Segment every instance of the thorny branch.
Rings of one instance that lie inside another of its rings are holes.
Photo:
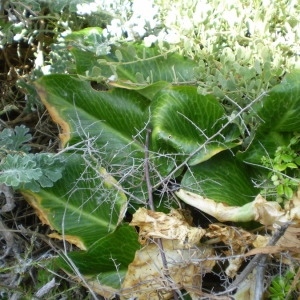
[[[149,159],[149,146],[151,133],[151,129],[147,129],[146,135],[145,150],[145,177],[147,186],[148,196],[148,202],[149,206],[152,211],[155,211],[154,203],[153,198],[153,190],[152,185],[150,180]],[[174,285],[174,283],[171,278],[169,273],[168,264],[164,250],[162,240],[163,239],[159,238],[155,240],[158,246],[161,257],[164,270],[163,274],[167,281],[168,282],[169,282],[172,287],[173,296],[175,300],[179,300],[178,295],[180,292]]]
[[[265,93],[262,93],[260,96],[253,100],[235,115],[234,118],[230,119],[223,125],[221,129],[216,132],[216,133],[209,137],[207,137],[207,139],[205,143],[201,145],[194,151],[179,165],[170,172],[168,176],[167,176],[161,181],[154,186],[153,187],[154,189],[166,182],[168,182],[172,177],[175,173],[183,167],[187,165],[188,161],[200,151],[204,148],[205,148],[208,143],[214,140],[217,136],[221,135],[222,131],[233,122],[233,120],[237,119],[255,103],[259,101],[264,95],[265,97]]]
[[[150,179],[149,160],[149,145],[150,141],[151,129],[147,129],[146,135],[145,150],[145,177],[147,186],[148,194],[148,202],[149,206],[152,211],[155,211],[152,192],[152,185]]]

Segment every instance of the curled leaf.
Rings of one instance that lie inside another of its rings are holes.
[[[144,245],[148,239],[161,238],[171,240],[179,240],[180,244],[188,246],[195,244],[197,244],[205,233],[204,229],[193,227],[189,225],[182,213],[177,210],[173,209],[167,214],[160,212],[151,211],[144,208],[139,208],[133,216],[132,222],[129,224],[132,226],[137,226],[140,228],[139,235],[139,242]]]
[[[212,247],[207,246],[199,247],[195,247],[188,249],[182,249],[181,241],[173,240],[163,240],[163,246],[168,265],[168,281],[164,273],[164,269],[157,244],[149,244],[140,250],[136,252],[134,260],[129,266],[126,276],[123,283],[122,293],[123,299],[134,298],[136,297],[140,300],[153,299],[151,300],[166,299],[171,299],[173,288],[189,290],[189,287],[201,291],[201,279],[204,274],[211,271],[216,261],[205,259],[212,256],[214,252]]]
[[[264,225],[271,225],[277,222],[281,223],[283,222],[287,222],[288,220],[286,213],[280,206],[277,202],[272,201],[268,201],[259,194],[255,199],[255,200],[242,206],[229,206],[223,203],[219,203],[211,199],[206,198],[194,193],[190,192],[181,189],[174,193],[181,199],[181,200],[190,205],[214,217],[218,220],[222,222],[228,221],[237,222],[245,222],[253,220],[259,222]],[[296,213],[300,213],[300,211],[298,212],[299,208]]]
[[[223,252],[228,256],[228,260],[229,264],[225,271],[228,276],[232,278],[236,276],[237,272],[241,266],[245,259],[242,256],[234,258],[229,258],[233,255],[240,255],[245,254],[247,249],[256,239],[256,235],[253,234],[245,230],[235,227],[229,226],[222,224],[210,224],[208,231],[205,236],[210,238],[210,241],[218,242],[220,241],[229,246],[230,250]]]
[[[140,208],[136,212],[130,225],[139,227],[139,243],[148,245],[136,252],[134,260],[129,266],[126,276],[123,283],[122,295],[125,299],[138,297],[139,300],[148,299],[171,299],[173,288],[189,290],[189,288],[197,289],[200,293],[201,281],[202,275],[211,271],[216,261],[206,259],[214,254],[212,246],[203,246],[199,245],[199,241],[205,233],[204,229],[192,227],[186,219],[183,212],[174,209],[168,214],[148,210],[144,208]],[[166,270],[163,264],[160,249],[154,240],[157,238],[162,238],[163,250],[167,261],[168,269]]]

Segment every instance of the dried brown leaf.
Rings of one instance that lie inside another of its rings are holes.
[[[175,240],[163,240],[163,245],[165,254],[168,264],[168,276],[166,277],[159,250],[158,245],[150,243],[136,253],[134,260],[129,266],[126,276],[123,283],[123,288],[121,292],[123,299],[133,298],[138,297],[139,300],[151,299],[172,299],[172,288],[181,289],[188,286],[201,289],[201,279],[204,274],[211,271],[216,261],[204,259],[213,256],[214,251],[212,247],[206,246],[193,247],[188,249],[182,246],[182,242]]]
[[[197,208],[202,211],[207,213],[214,217],[221,222],[228,221],[238,222],[242,222],[254,220],[260,222],[261,224],[268,225],[274,224],[280,218],[285,217],[285,213],[277,202],[268,201],[260,195],[257,196],[255,200],[242,206],[229,206],[225,203],[217,202],[211,199],[206,198],[194,193],[181,189],[175,193],[177,196],[186,203]]]
[[[294,224],[289,226],[282,237],[279,240],[276,245],[281,248],[282,253],[283,252],[289,252],[289,253],[293,259],[300,259],[300,231],[299,222],[298,224]]]
[[[211,238],[217,238],[222,242],[227,245],[230,246],[231,252],[235,254],[240,254],[240,250],[251,244],[255,240],[257,236],[247,231],[237,227],[229,226],[222,224],[210,224],[207,232],[204,236]]]
[[[258,248],[266,246],[270,239],[270,237],[269,236],[257,235],[257,236],[254,242],[253,241],[253,246],[256,248]]]
[[[253,203],[254,219],[255,221],[259,222],[264,225],[271,225],[281,220],[286,223],[285,216],[285,212],[281,207],[278,202],[272,201],[268,201],[260,195],[258,195],[255,199]]]
[[[225,255],[228,256],[228,260],[229,264],[225,272],[231,278],[235,277],[244,260],[244,257],[233,258],[229,258],[233,255],[240,255],[245,253],[249,245],[252,244],[256,237],[255,235],[249,232],[242,229],[222,224],[210,224],[208,231],[205,235],[207,237],[212,238],[216,241],[220,241],[229,246],[229,250],[224,252]]]
[[[283,247],[275,246],[267,246],[263,247],[255,248],[249,251],[245,254],[245,258],[246,257],[258,254],[274,254],[279,253],[285,250]]]
[[[173,208],[169,214],[148,210],[144,208],[139,208],[135,213],[131,222],[130,225],[139,227],[139,241],[143,246],[148,239],[159,238],[171,240],[178,240],[182,245],[186,245],[188,248],[192,245],[197,244],[205,233],[205,230],[203,229],[190,226],[183,215],[183,213]]]

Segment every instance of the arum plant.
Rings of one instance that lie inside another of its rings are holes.
[[[44,187],[38,192],[22,189],[23,193],[35,208],[41,219],[53,229],[52,236],[76,244],[82,251],[65,253],[58,262],[67,272],[72,273],[72,265],[91,282],[98,293],[106,297],[118,294],[125,297],[135,295],[134,281],[127,278],[133,275],[128,271],[136,253],[136,259],[141,255],[138,235],[134,227],[127,224],[134,213],[140,206],[146,206],[153,193],[166,190],[171,180],[176,180],[180,188],[175,194],[184,202],[207,212],[223,221],[229,220],[239,222],[253,219],[262,223],[267,217],[269,222],[277,220],[275,215],[255,214],[253,209],[256,205],[260,188],[255,182],[268,178],[268,172],[261,162],[262,156],[274,157],[277,147],[287,145],[300,127],[299,115],[300,109],[299,72],[288,75],[282,83],[260,98],[241,108],[234,119],[228,116],[222,103],[212,96],[198,94],[195,84],[197,80],[197,63],[172,52],[163,53],[156,47],[146,48],[140,43],[125,44],[113,47],[108,55],[95,54],[93,49],[79,47],[74,41],[92,34],[101,36],[101,32],[90,28],[67,37],[76,66],[74,74],[59,74],[44,76],[35,82],[36,89],[53,120],[62,127],[60,135],[62,150],[61,155],[66,162],[62,178],[52,187]],[[245,114],[254,124],[247,123],[251,134],[245,149],[243,126],[238,124]],[[184,287],[176,277],[165,292],[178,292],[193,282],[186,282]],[[147,144],[147,183],[145,179],[145,150],[146,136],[149,140]],[[164,196],[155,205],[157,210],[165,210]],[[264,199],[261,206],[266,211],[275,207]],[[177,236],[162,235],[167,239],[182,239]],[[179,242],[182,251],[190,247]],[[202,234],[193,243],[199,246]],[[152,286],[155,300],[157,286]],[[278,203],[274,211],[281,211]],[[150,212],[147,218],[154,218]],[[171,223],[178,219],[171,217]],[[153,134],[147,135],[150,128]],[[167,246],[165,251],[172,251]]]

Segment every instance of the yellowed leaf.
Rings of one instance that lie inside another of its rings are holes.
[[[101,284],[98,279],[92,278],[88,276],[84,276],[84,281],[82,277],[78,276],[74,276],[74,274],[70,273],[65,270],[69,277],[78,282],[82,285],[89,289],[93,290],[95,293],[105,298],[106,299],[114,299],[114,296],[118,294],[119,290],[115,289],[110,286],[108,286]]]
[[[201,246],[189,248],[183,247],[181,242],[177,240],[163,240],[163,246],[168,265],[168,280],[164,274],[164,269],[158,246],[154,243],[150,243],[140,250],[136,252],[134,260],[128,267],[128,271],[124,280],[121,292],[123,299],[133,298],[138,297],[139,300],[144,300],[149,299],[153,300],[164,299],[172,299],[172,288],[182,289],[190,287],[201,289],[201,278],[206,272],[210,272],[215,264],[214,260],[206,260],[206,258],[213,256],[214,252],[211,246]]]
[[[287,209],[282,209],[278,203],[274,201],[268,201],[260,195],[257,196],[254,201],[248,203],[242,206],[229,206],[224,203],[220,203],[191,192],[180,189],[174,193],[184,202],[214,217],[219,221],[223,222],[227,221],[238,222],[245,222],[254,220],[264,225],[272,225],[275,223],[281,224],[292,220],[296,222],[300,223],[300,209],[299,190],[296,196],[289,203],[290,207]]]
[[[264,225],[271,225],[277,222],[286,222],[285,216],[285,212],[281,207],[278,202],[272,201],[268,201],[260,195],[258,195],[254,201],[253,204],[254,216],[254,220],[259,222]]]
[[[55,232],[49,234],[48,237],[53,238],[55,238],[61,240],[65,240],[72,244],[76,245],[76,246],[82,250],[87,250],[87,249],[84,244],[82,240],[76,236],[68,235],[62,235]]]
[[[144,208],[139,208],[135,213],[131,222],[130,225],[139,227],[139,242],[144,245],[148,239],[159,238],[171,240],[179,240],[181,245],[185,245],[188,247],[191,245],[197,244],[205,233],[204,229],[193,227],[189,225],[182,213],[174,209],[173,208],[169,214],[148,210]]]
[[[28,202],[34,209],[36,214],[41,221],[43,223],[41,224],[48,225],[53,231],[54,227],[51,223],[48,217],[48,212],[46,209],[42,209],[41,205],[40,205],[42,201],[41,197],[28,190],[25,193],[23,190],[22,194],[24,197]]]
[[[211,270],[215,263],[215,260],[205,260],[209,257],[213,256],[213,250],[211,246],[203,246],[199,245],[199,241],[205,233],[204,229],[194,227],[190,226],[191,220],[187,221],[185,212],[173,209],[169,214],[148,210],[144,208],[140,208],[134,215],[130,226],[139,226],[139,239],[141,244],[148,244],[143,248],[136,252],[134,261],[129,265],[127,274],[124,280],[121,292],[123,299],[138,297],[139,300],[150,299],[170,299],[172,296],[172,290],[185,288],[186,290],[197,287],[200,289],[202,275]],[[160,249],[156,242],[159,237],[162,241],[163,249],[167,262],[168,270],[164,270]]]
[[[254,242],[253,241],[253,246],[256,248],[262,247],[266,246],[270,239],[270,237],[268,236],[257,235],[257,236]]]
[[[293,222],[298,224],[299,227],[300,225],[300,187],[299,185],[297,192],[295,192],[292,199],[286,203],[285,208],[285,209],[287,212],[287,219],[293,221]]]

